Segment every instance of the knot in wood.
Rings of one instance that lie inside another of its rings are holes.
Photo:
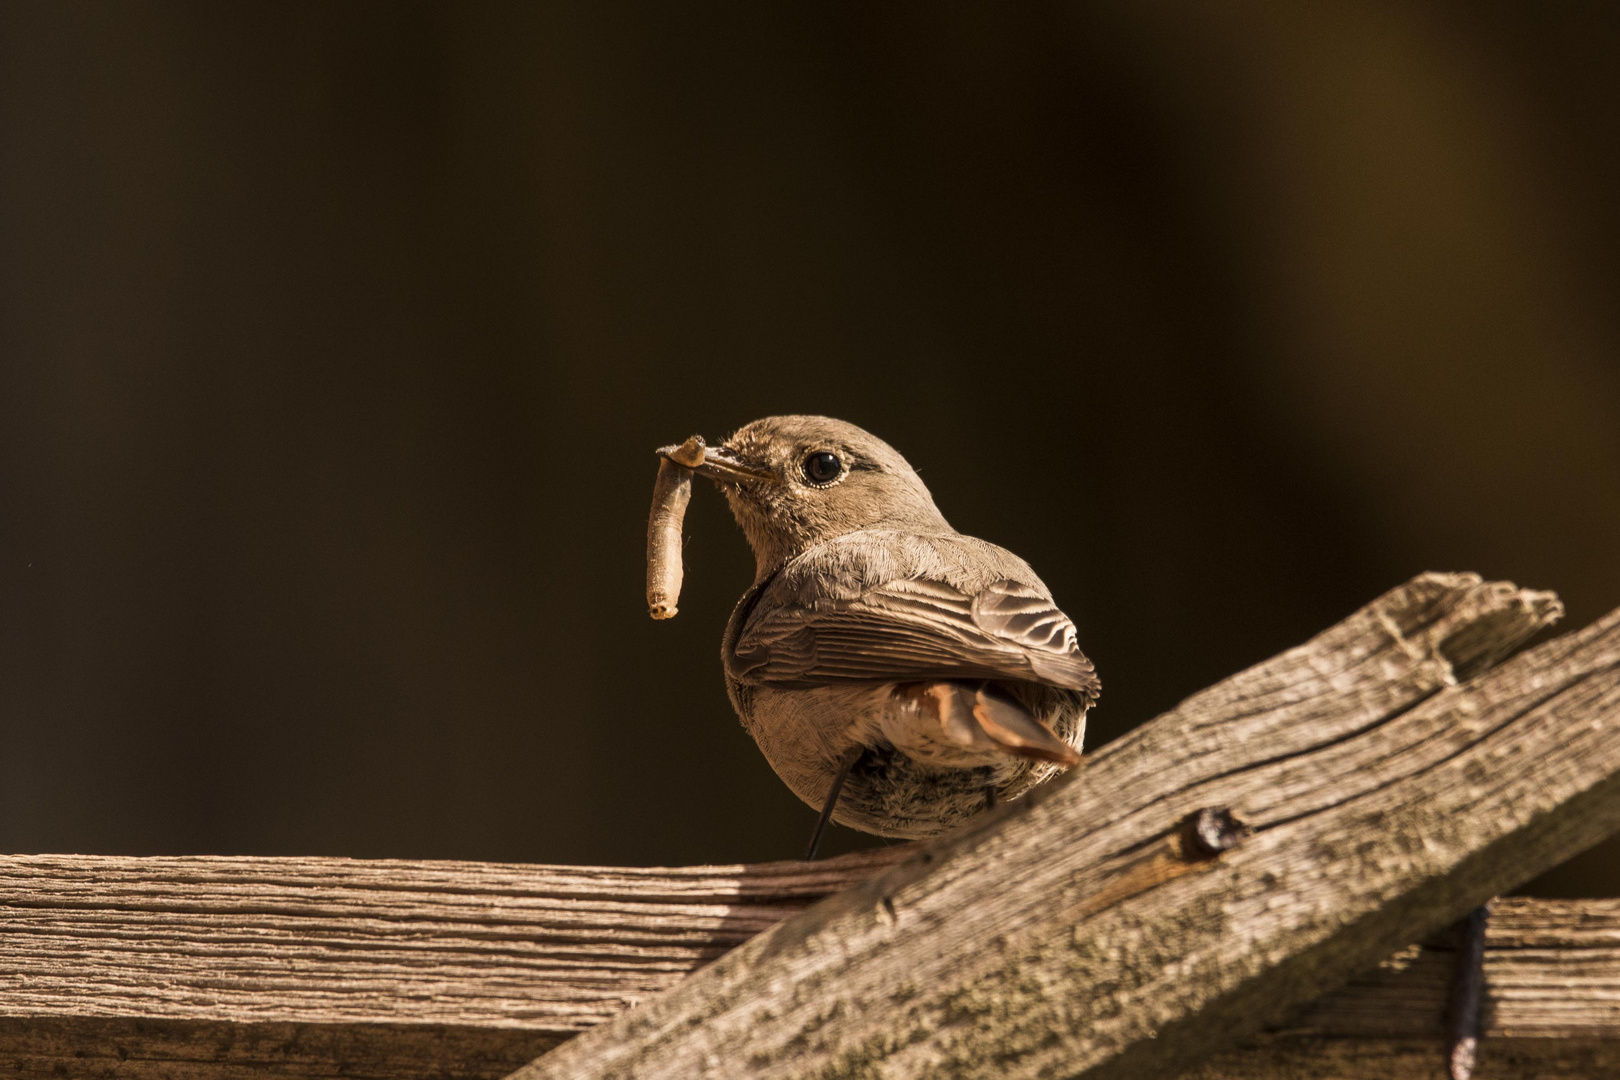
[[[1187,842],[1185,849],[1191,857],[1206,858],[1214,857],[1236,845],[1248,831],[1246,826],[1225,807],[1206,807],[1195,812],[1187,818],[1184,827],[1184,835]]]

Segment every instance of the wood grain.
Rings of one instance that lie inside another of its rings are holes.
[[[1496,901],[1486,937],[1484,1036],[1477,1079],[1587,1080],[1620,1074],[1620,900],[1551,901],[1511,898]],[[1342,988],[1310,1004],[1244,1047],[1226,1052],[1184,1075],[1189,1080],[1445,1080],[1442,1049],[1446,1003],[1454,971],[1456,936],[1450,933],[1401,949]]]
[[[1075,773],[751,941],[668,992],[552,1051],[516,1075],[526,1080],[604,1076],[911,1077],[1161,1077],[1203,1061],[1217,1048],[1333,988],[1394,950],[1607,835],[1620,824],[1620,613],[1460,683],[1544,623],[1556,607],[1551,598],[1461,576],[1428,575],[1392,592],[1314,640],[1208,690],[1101,751]],[[1201,807],[1230,807],[1254,834],[1216,858],[1195,857],[1182,843],[1183,823]]]
[[[19,1063],[25,1075],[46,1075],[66,1060],[85,1076],[198,1075],[373,1076],[500,1075],[552,1045],[645,999],[781,919],[893,862],[899,852],[882,851],[821,862],[647,869],[301,858],[121,858],[86,856],[0,857],[0,1068]]]
[[[675,981],[753,934],[839,888],[869,876],[905,853],[900,849],[814,864],[650,870],[326,859],[0,857],[0,1066],[4,1075],[245,1080],[256,1077],[493,1078]],[[1620,1060],[1620,901],[1557,902],[1500,900],[1487,939],[1488,1006],[1483,1076],[1594,1076],[1593,1061]],[[1454,952],[1445,938],[1399,950],[1379,967],[1293,1017],[1250,1049],[1224,1056],[1195,1074],[1201,1080],[1248,1076],[1438,1077],[1443,1008]]]
[[[734,1057],[714,1056],[689,1074],[634,1062],[623,1075],[767,1074],[782,1061],[824,1067],[823,1075],[909,1075],[930,1034],[859,1062],[814,1057],[853,1011],[864,944],[911,968],[876,1020],[888,1028],[946,989],[954,1025],[1024,1030],[1008,1001],[930,976],[1013,960],[1038,1009],[1099,986],[1117,1006],[1048,1030],[1058,1043],[1105,1028],[1135,1006],[1122,980],[1143,975],[1140,953],[1163,891],[1226,877],[1214,918],[1228,929],[1281,921],[1296,934],[1325,920],[1342,936],[1371,935],[1360,980],[1311,1005],[1332,971],[1285,972],[1285,1001],[1250,1045],[1198,1065],[1199,1080],[1241,1076],[1436,1076],[1449,946],[1395,947],[1471,903],[1482,883],[1521,874],[1608,826],[1601,805],[1580,828],[1558,821],[1560,799],[1593,772],[1553,750],[1541,791],[1488,801],[1530,751],[1517,728],[1534,720],[1546,741],[1603,761],[1616,647],[1613,620],[1457,687],[1557,613],[1552,598],[1458,576],[1425,576],[1311,642],[1214,688],[1097,757],[1064,789],[1012,808],[953,843],[899,848],[823,862],[647,870],[337,859],[0,857],[0,1068],[17,1077],[494,1077],[587,1028],[602,1027],[544,1060],[544,1075],[601,1075],[599,1033],[622,1027],[689,1038],[690,1003],[712,1001],[708,979],[767,974],[779,959],[814,958],[802,982],[756,981],[760,1003]],[[1620,1044],[1620,905],[1501,901],[1488,938],[1486,1034],[1479,1077],[1601,1075]],[[1377,914],[1384,901],[1340,886],[1311,892],[1282,877],[1257,894],[1242,859],[1298,848],[1276,840],[1350,803],[1374,814],[1355,828],[1307,844],[1319,885],[1339,860],[1378,867],[1380,825],[1402,813],[1392,790],[1448,769],[1461,770],[1467,792],[1509,839],[1540,822],[1544,851],[1531,859],[1496,845],[1491,873],[1455,857],[1454,838],[1395,821],[1407,874],[1460,885],[1425,907],[1408,903],[1392,929],[1366,917],[1344,923],[1344,894]],[[1167,979],[1228,986],[1243,958],[1208,963],[1222,936],[1183,904],[1178,934],[1153,956]],[[1188,859],[1178,826],[1189,810],[1225,796],[1256,831],[1218,859]],[[926,899],[936,877],[952,892],[968,886],[993,869],[992,933],[967,937]],[[1020,1075],[1020,1057],[937,1059],[935,1075]],[[1043,963],[1075,955],[1096,961],[1091,984],[1053,982]],[[1034,866],[997,837],[1031,830],[1055,839]],[[823,1006],[791,1031],[792,1055],[761,1060],[806,1002]],[[1283,966],[1264,958],[1287,934],[1248,938],[1268,984]],[[1059,902],[1031,911],[1021,899],[1055,875]],[[1344,746],[1376,736],[1372,778]],[[1106,800],[1090,821],[1071,816],[1075,796]],[[1110,830],[1148,838],[1132,847],[1109,846]],[[683,976],[753,938],[752,943],[682,983]],[[585,1050],[579,1072],[562,1055]],[[1157,1037],[1178,1037],[1173,1016]]]

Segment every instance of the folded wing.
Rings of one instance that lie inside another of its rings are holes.
[[[971,596],[939,581],[908,579],[891,581],[867,590],[854,600],[791,603],[752,613],[733,648],[729,668],[743,683],[791,688],[848,680],[1000,679],[1039,682],[1074,690],[1093,701],[1100,687],[1093,666],[1078,648],[1073,624],[1041,591],[1011,580],[999,581]]]

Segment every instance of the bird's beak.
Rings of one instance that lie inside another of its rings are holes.
[[[693,445],[694,439],[686,443],[658,448],[656,454],[692,468],[695,472],[721,484],[734,483],[745,480],[774,480],[774,472],[743,460],[735,452],[724,446],[704,447],[699,440],[695,449]],[[694,466],[690,464],[695,457],[700,462]]]

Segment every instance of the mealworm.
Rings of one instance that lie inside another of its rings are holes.
[[[693,436],[678,448],[667,453],[660,463],[648,525],[647,554],[647,601],[651,617],[660,620],[675,617],[683,577],[681,550],[682,525],[691,494],[692,469],[702,464],[705,448],[702,438]]]

